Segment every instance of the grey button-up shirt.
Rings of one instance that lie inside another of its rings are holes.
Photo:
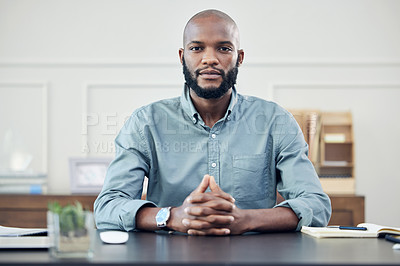
[[[206,173],[212,175],[220,187],[235,198],[237,207],[247,209],[273,208],[279,206],[291,208],[300,219],[297,230],[303,226],[326,226],[331,216],[330,199],[322,190],[318,177],[312,164],[307,157],[308,147],[301,131],[292,115],[277,104],[254,97],[239,95],[233,87],[230,103],[225,116],[211,128],[205,125],[190,99],[189,91],[186,87],[181,97],[162,100],[143,107],[134,112],[121,130],[115,141],[116,149],[116,157],[110,165],[105,180],[103,188],[94,205],[96,222],[98,229],[120,229],[129,231],[135,229],[135,217],[138,210],[144,205],[164,207],[169,206],[180,206],[184,200],[198,185]],[[147,200],[140,200],[145,175],[149,178]],[[276,206],[276,190],[284,197],[285,201]]]

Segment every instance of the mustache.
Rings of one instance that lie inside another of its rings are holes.
[[[206,67],[198,69],[194,72],[197,78],[199,76],[201,71],[208,69],[212,69],[218,71],[221,76],[224,77],[225,77],[225,72],[221,69],[217,68],[213,66],[209,67],[211,66],[206,66]]]

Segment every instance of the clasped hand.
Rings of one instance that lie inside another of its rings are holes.
[[[205,175],[202,181],[196,189],[186,198],[181,206],[172,209],[171,217],[170,221],[171,227],[178,231],[185,232],[191,235],[216,235],[239,234],[243,233],[245,231],[244,227],[243,210],[236,207],[234,198],[230,195],[222,190],[217,184],[213,176]],[[206,192],[207,188],[210,188],[211,192]]]

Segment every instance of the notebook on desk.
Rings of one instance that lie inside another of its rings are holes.
[[[21,228],[0,226],[0,249],[28,249],[45,248],[49,248],[49,239],[47,235],[47,228]]]
[[[381,237],[388,234],[395,235],[400,235],[400,228],[385,226],[369,223],[362,223],[357,225],[357,227],[365,227],[366,230],[342,230],[338,227],[311,227],[303,226],[301,230],[302,233],[310,235],[317,238],[331,238],[340,237],[344,238],[348,237],[352,238],[359,237]]]
[[[49,237],[45,236],[24,236],[22,237],[0,237],[0,249],[45,249],[50,247]]]
[[[10,237],[29,236],[46,236],[47,234],[47,228],[24,228],[10,227],[0,226],[0,237]]]

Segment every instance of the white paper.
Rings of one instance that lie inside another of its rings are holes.
[[[35,235],[45,233],[47,232],[47,228],[22,228],[10,227],[0,226],[0,237],[15,237],[22,236]]]

